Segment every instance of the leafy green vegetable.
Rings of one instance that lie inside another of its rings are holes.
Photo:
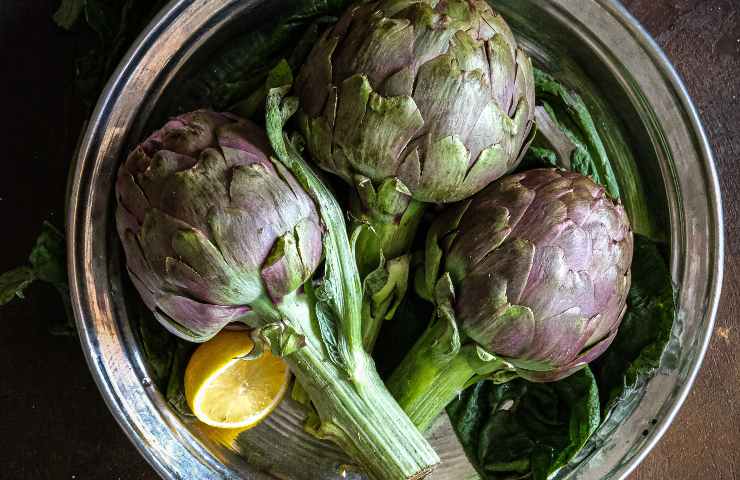
[[[632,267],[632,285],[628,299],[628,310],[612,345],[603,356],[591,365],[596,377],[602,400],[602,417],[604,421],[588,442],[564,470],[568,472],[605,442],[619,425],[628,417],[642,398],[646,384],[661,365],[667,365],[671,361],[666,350],[676,315],[675,294],[669,270],[660,250],[660,244],[638,235],[635,238],[635,249]]]
[[[176,340],[172,355],[172,361],[166,389],[166,397],[168,401],[179,413],[189,416],[193,415],[187,403],[184,390],[184,375],[189,359],[197,345],[180,340]]]
[[[449,405],[447,411],[458,436],[469,458],[483,478],[494,480],[505,480],[517,478],[532,478],[536,480],[545,480],[564,465],[578,452],[598,426],[600,421],[598,390],[593,375],[587,367],[571,376],[555,383],[531,383],[521,379],[498,385],[490,381],[481,382],[465,390],[459,399]]]
[[[149,310],[138,300],[138,313],[137,317],[138,337],[154,383],[176,410],[183,415],[192,415],[185,398],[184,389],[184,372],[189,359],[197,345],[182,340],[169,333],[153,316]]]
[[[8,303],[16,297],[23,299],[25,289],[36,280],[35,272],[31,268],[24,266],[12,270],[0,275],[0,305],[4,305]]]
[[[628,298],[628,309],[620,326],[619,332],[610,348],[595,364],[594,368],[605,403],[604,409],[607,413],[619,401],[644,385],[660,366],[661,358],[669,341],[676,313],[675,296],[670,273],[657,244],[644,237],[636,235],[632,272],[632,283]]]
[[[44,222],[42,228],[42,232],[38,238],[34,247],[29,256],[29,261],[37,279],[51,284],[57,288],[66,292],[68,291],[66,266],[66,249],[65,240],[62,232],[48,222]]]
[[[181,91],[171,104],[181,112],[205,106],[218,110],[231,109],[252,115],[254,102],[248,102],[249,108],[242,110],[243,106],[235,106],[256,93],[264,99],[265,92],[263,87],[268,74],[282,58],[286,58],[291,68],[296,71],[325,27],[337,19],[331,16],[339,14],[353,0],[303,0],[291,2],[283,11],[283,16],[260,27],[249,31],[227,41],[224,48],[214,53],[212,60],[206,63],[185,82]]]
[[[543,108],[537,110],[538,135],[535,144],[552,146],[554,150],[545,155],[549,161],[553,153],[558,156],[558,164],[563,167],[592,177],[594,181],[605,186],[613,198],[620,198],[620,189],[605,148],[589,110],[579,95],[571,91],[545,72],[535,69],[535,83],[538,102]],[[532,152],[541,158],[543,153],[541,148]]]
[[[29,266],[23,266],[7,272],[0,275],[0,306],[8,303],[17,297],[22,299],[26,288],[37,280],[51,285],[58,291],[64,303],[67,316],[62,319],[53,319],[49,327],[50,333],[61,335],[74,334],[74,321],[69,298],[69,289],[67,281],[65,243],[64,236],[58,229],[48,222],[44,222],[41,232],[29,256]]]
[[[485,437],[478,434],[466,435],[467,430],[475,427],[466,426],[461,415],[453,422],[472,460],[486,478],[516,478],[527,475],[543,479],[559,468],[568,471],[602,443],[630,412],[641,397],[645,385],[665,359],[663,354],[669,341],[675,315],[674,291],[669,270],[660,250],[660,244],[645,236],[636,235],[632,272],[632,284],[628,298],[628,309],[620,327],[619,333],[607,352],[591,366],[598,388],[595,399],[601,399],[601,410],[604,423],[594,432],[598,424],[589,426],[589,435],[574,443],[557,460],[539,453],[522,436],[520,431],[511,428],[512,422],[499,421],[493,416]],[[636,232],[659,238],[647,208],[648,201],[642,183],[628,175],[637,173],[630,153],[612,149],[613,158],[608,155],[588,108],[583,100],[547,74],[537,70],[536,81],[539,105],[536,112],[538,132],[521,168],[550,165],[573,170],[589,175],[613,193],[621,194]],[[525,385],[521,379],[514,383],[498,386],[479,384],[466,392],[462,399],[448,408],[451,416],[466,398],[466,412],[470,415],[491,405],[491,395],[514,395]],[[503,438],[507,442],[497,443],[497,456],[486,457],[490,448],[480,448],[481,438]],[[622,166],[612,170],[611,162],[616,159]],[[554,429],[542,434],[544,439],[558,430]],[[527,459],[523,452],[534,452]]]
[[[75,66],[77,85],[83,100],[89,106],[93,105],[101,89],[133,41],[167,0],[63,0],[52,18],[61,28],[68,30],[77,30],[83,34],[78,39],[79,56]]]
[[[631,221],[634,231],[654,240],[662,240],[666,237],[661,225],[663,200],[649,193],[646,181],[639,170],[633,151],[626,139],[620,124],[603,99],[590,92],[588,83],[583,81],[583,76],[569,70],[560,72],[557,79],[539,69],[535,69],[535,80],[537,103],[535,114],[538,130],[531,149],[522,164],[522,168],[552,164],[554,158],[558,166],[592,176],[596,182],[603,184],[612,196],[622,201]],[[582,96],[569,87],[574,87]]]

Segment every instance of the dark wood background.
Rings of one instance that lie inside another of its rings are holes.
[[[686,479],[736,480],[740,474],[740,413],[740,366],[738,358],[740,294],[740,239],[738,235],[740,131],[740,0],[624,0],[625,4],[650,31],[677,67],[699,109],[716,154],[723,190],[727,246],[723,299],[710,349],[694,389],[666,436],[632,476],[635,480]],[[130,444],[109,413],[87,369],[76,339],[48,335],[47,322],[64,314],[55,293],[42,286],[34,286],[25,303],[17,302],[0,310],[0,479],[156,479],[156,475]],[[0,0],[0,93],[2,100],[0,123],[0,218],[3,223],[0,235],[0,272],[23,263],[43,219],[62,225],[66,171],[84,117],[73,95],[72,38],[58,30],[49,19],[59,0]]]

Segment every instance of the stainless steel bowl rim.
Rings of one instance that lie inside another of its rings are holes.
[[[173,0],[157,16],[140,36],[112,76],[100,97],[81,143],[72,175],[68,207],[67,239],[69,275],[71,296],[81,343],[88,365],[109,408],[134,445],[161,476],[168,479],[185,478],[204,478],[215,475],[225,478],[236,478],[222,463],[196,441],[190,432],[169,428],[180,420],[165,409],[144,408],[141,414],[150,416],[133,421],[131,409],[155,401],[149,380],[145,378],[135,400],[122,398],[120,388],[112,377],[118,369],[131,369],[137,366],[122,364],[111,365],[112,359],[107,357],[96,330],[90,327],[92,320],[109,306],[106,298],[93,295],[94,286],[84,272],[91,268],[90,259],[102,253],[92,251],[90,231],[92,215],[98,215],[86,201],[92,189],[98,187],[90,183],[101,163],[94,154],[100,136],[117,134],[101,131],[114,101],[128,78],[127,74],[148,51],[156,37],[177,21],[178,15],[194,3],[189,0]],[[631,14],[617,0],[593,0],[613,15],[631,34],[646,52],[677,94],[688,120],[690,130],[696,138],[708,184],[708,201],[714,235],[712,248],[715,252],[707,298],[705,326],[697,345],[698,351],[693,365],[668,412],[659,422],[639,452],[619,467],[618,478],[625,478],[649,452],[663,435],[683,403],[697,375],[710,340],[720,296],[724,261],[723,219],[718,178],[710,145],[695,108],[682,81],[662,50]],[[255,471],[250,474],[255,478],[271,478]]]
[[[705,167],[710,177],[711,186],[710,195],[710,202],[714,211],[717,233],[714,247],[718,253],[714,267],[714,277],[710,290],[709,321],[701,343],[698,359],[683,386],[676,401],[669,412],[658,425],[650,440],[638,455],[634,456],[624,469],[621,478],[626,478],[652,450],[665,433],[683,405],[698,375],[710,343],[720,299],[724,270],[724,216],[720,193],[720,185],[713,151],[697,109],[693,102],[683,81],[663,50],[633,15],[618,0],[607,2],[622,22],[649,51],[659,67],[679,94],[680,100],[690,117],[691,127],[699,137],[705,160]]]

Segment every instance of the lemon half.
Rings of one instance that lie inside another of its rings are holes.
[[[290,374],[288,367],[284,360],[267,352],[252,360],[238,359],[251,351],[255,346],[246,331],[223,331],[197,348],[186,367],[184,382],[186,399],[194,415],[202,422],[213,427],[235,429],[245,429],[256,425],[274,410],[283,398],[289,384]]]

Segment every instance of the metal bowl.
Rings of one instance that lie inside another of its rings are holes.
[[[162,476],[169,479],[268,478],[327,479],[340,477],[335,466],[343,461],[341,452],[301,433],[299,412],[288,402],[263,425],[240,436],[236,442],[223,442],[173,411],[153,384],[130,325],[123,288],[121,262],[111,214],[114,175],[120,161],[140,138],[147,123],[168,93],[178,88],[180,75],[203,62],[204,53],[218,48],[232,33],[251,29],[290,1],[233,0],[209,1],[175,0],[169,4],[143,33],[114,74],[101,97],[82,142],[72,184],[68,215],[68,239],[70,282],[77,323],[88,364],[111,411],[137,448]],[[679,318],[661,369],[635,401],[622,407],[630,412],[625,421],[605,424],[597,433],[602,446],[586,455],[574,468],[561,472],[560,477],[572,479],[623,479],[642,460],[666,430],[687,395],[704,356],[713,325],[721,285],[723,258],[722,216],[717,177],[708,142],[687,92],[663,53],[629,13],[615,0],[503,0],[495,2],[535,58],[555,69],[569,61],[582,69],[584,95],[608,99],[604,107],[627,126],[623,133],[636,154],[641,171],[654,182],[649,186],[670,237],[671,271],[678,290]],[[468,466],[453,435],[442,427],[432,436],[444,462],[434,479],[464,479]]]

